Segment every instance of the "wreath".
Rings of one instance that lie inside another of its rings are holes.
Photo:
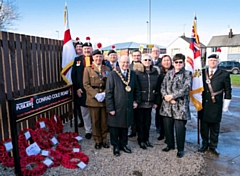
[[[63,132],[63,128],[64,128],[62,121],[60,117],[54,114],[54,116],[53,114],[50,118],[50,121],[52,125],[55,129],[56,133],[58,134]]]
[[[56,150],[63,154],[68,153],[73,151],[73,148],[80,148],[81,150],[81,147],[79,143],[75,141],[64,141],[66,142],[62,142],[57,145]]]
[[[47,151],[49,151],[49,156],[48,156],[54,163],[54,164],[50,166],[52,167],[56,167],[60,165],[62,160],[62,154],[58,151],[56,151],[51,149]]]
[[[1,142],[0,145],[0,163],[1,163],[6,166],[9,167],[14,167],[14,157],[11,157],[10,154],[6,149],[4,145],[5,142],[10,142],[12,141],[10,137],[9,139],[7,139]]]
[[[34,155],[36,156],[29,156],[22,159],[21,160],[21,167],[22,175],[25,176],[39,176],[45,173],[47,169],[47,166],[43,163],[44,157],[39,155]]]
[[[70,142],[77,139],[74,138],[78,136],[78,134],[74,132],[67,132],[59,134],[58,139],[58,140],[60,143],[63,142],[68,141]]]
[[[70,169],[74,169],[79,167],[76,165],[80,162],[85,162],[83,163],[88,164],[89,159],[87,155],[86,155],[82,152],[70,152],[72,153],[67,153],[62,156],[62,162],[61,164],[65,167]]]
[[[36,128],[39,129],[44,129],[53,135],[57,134],[56,133],[55,129],[52,124],[48,118],[39,118],[37,122],[36,123]],[[40,123],[43,122],[45,123],[45,127],[43,128],[41,128]]]
[[[23,129],[20,133],[18,139],[19,154],[21,158],[25,157],[27,156],[26,149],[29,145],[28,139],[27,141],[24,133],[28,131],[30,133],[31,137],[34,135],[34,131],[31,129]]]
[[[41,149],[50,149],[53,145],[52,141],[51,140],[53,137],[53,135],[47,131],[43,129],[40,128],[39,130],[39,128],[35,130],[32,137],[33,139],[38,145]]]

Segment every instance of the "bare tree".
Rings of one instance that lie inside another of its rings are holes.
[[[19,20],[20,16],[20,15],[17,8],[15,4],[15,0],[0,0],[0,30],[4,30],[8,29],[13,26],[14,22]]]

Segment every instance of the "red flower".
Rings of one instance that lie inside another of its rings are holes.
[[[62,165],[67,168],[72,169],[78,168],[77,164],[80,162],[85,162],[83,163],[88,164],[89,159],[88,156],[87,156],[82,152],[70,152],[72,153],[67,153],[62,156]]]
[[[9,139],[3,140],[0,144],[0,162],[4,165],[8,167],[14,167],[14,158],[10,156],[10,155],[6,149],[4,145],[4,143],[12,141],[10,137]]]
[[[51,140],[53,137],[53,135],[44,129],[36,129],[34,132],[33,136],[32,137],[33,139],[38,145],[41,149],[50,149],[53,145],[52,141]]]
[[[22,159],[21,160],[21,167],[22,175],[25,176],[31,176],[29,175],[38,176],[43,175],[46,171],[47,170],[47,166],[43,163],[44,157],[39,155],[35,155],[37,156],[28,156]],[[28,169],[27,165],[28,167],[29,165],[33,165],[36,167],[31,167],[31,169]]]
[[[52,124],[48,118],[39,118],[37,122],[36,123],[36,128],[40,128],[40,122],[44,122],[45,124],[45,128],[44,129],[53,135],[57,134],[56,133],[56,131]]]
[[[63,131],[64,126],[63,125],[62,121],[60,117],[54,114],[53,114],[50,119],[51,125],[55,130],[57,134],[64,132]]]

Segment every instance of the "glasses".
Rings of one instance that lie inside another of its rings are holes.
[[[133,55],[133,57],[137,57],[141,55]]]
[[[151,61],[151,59],[144,59],[144,61]]]
[[[183,63],[183,61],[176,61],[173,63],[178,64],[178,63],[181,64]]]

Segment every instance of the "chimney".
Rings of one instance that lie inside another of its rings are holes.
[[[185,33],[183,33],[182,37],[185,37]]]
[[[229,38],[232,38],[233,37],[233,33],[231,28],[229,34]]]

